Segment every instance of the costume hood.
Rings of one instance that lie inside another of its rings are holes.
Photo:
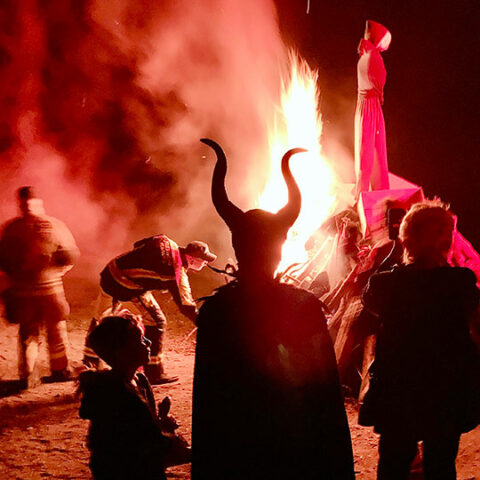
[[[380,51],[386,51],[389,47],[391,42],[392,36],[389,30],[381,24],[372,20],[367,20],[366,24],[366,28],[364,36],[364,39],[370,42]]]

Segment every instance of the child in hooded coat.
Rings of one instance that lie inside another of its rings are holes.
[[[79,390],[82,395],[80,411],[80,417],[91,421],[88,436],[88,447],[91,451],[90,468],[95,480],[161,480],[165,479],[165,453],[169,447],[170,439],[162,434],[157,416],[153,392],[145,375],[136,372],[138,367],[148,362],[150,342],[144,337],[140,321],[129,312],[116,316],[107,317],[90,333],[89,340],[97,355],[111,366],[111,370],[83,372],[79,377],[80,385]]]

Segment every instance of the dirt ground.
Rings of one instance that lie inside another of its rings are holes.
[[[0,480],[35,480],[39,479],[66,480],[84,480],[90,478],[88,466],[88,451],[85,444],[88,422],[79,418],[78,413],[79,402],[75,395],[75,383],[43,385],[23,393],[0,398]],[[189,440],[191,421],[191,400],[195,338],[192,325],[180,316],[165,296],[164,303],[170,320],[166,342],[167,374],[180,376],[176,384],[154,387],[157,402],[167,394],[172,397],[172,412],[181,424],[180,430]],[[91,283],[77,279],[67,279],[67,295],[73,307],[69,324],[70,358],[74,368],[80,365],[84,336],[90,319],[97,290]],[[355,457],[356,480],[370,480],[375,478],[377,458],[377,436],[368,428],[358,426],[356,422],[356,410],[353,404],[347,402],[347,407]],[[463,436],[457,460],[458,480],[480,480],[480,427]],[[17,367],[17,328],[0,319],[0,381],[18,378]],[[169,468],[167,477],[186,480],[190,478],[189,466]],[[41,355],[43,375],[49,374],[45,345],[43,345]]]

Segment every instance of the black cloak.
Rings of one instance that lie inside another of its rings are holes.
[[[339,384],[334,352],[320,301],[313,295],[298,288],[273,281],[261,289],[254,290],[240,280],[223,287],[206,300],[199,312],[194,382],[192,441],[192,480],[265,480],[272,479],[333,480],[354,479],[353,460],[349,429]]]

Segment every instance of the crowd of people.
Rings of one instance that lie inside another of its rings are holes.
[[[101,274],[102,297],[87,335],[84,362],[87,370],[79,375],[80,417],[89,420],[88,447],[91,452],[90,466],[94,479],[165,479],[165,470],[181,450],[181,462],[192,462],[192,480],[282,480],[301,479],[350,480],[355,478],[352,446],[333,342],[328,327],[323,304],[313,293],[279,281],[275,276],[286,234],[300,213],[301,194],[289,168],[290,157],[304,150],[292,149],[282,157],[282,172],[289,192],[287,205],[275,214],[257,209],[244,212],[229,200],[225,187],[227,160],[221,147],[210,139],[201,140],[218,155],[212,182],[212,199],[216,210],[229,228],[238,264],[234,279],[207,298],[197,312],[188,280],[188,270],[198,271],[217,258],[204,242],[195,241],[182,248],[164,234],[137,241],[132,250],[110,261]],[[369,314],[368,331],[377,337],[369,387],[359,411],[359,424],[372,426],[380,436],[378,480],[406,480],[419,442],[423,442],[424,477],[428,480],[456,480],[455,460],[461,435],[480,424],[480,355],[470,333],[480,299],[475,276],[470,269],[451,266],[448,261],[456,220],[447,206],[435,200],[412,205],[398,228],[403,261],[373,274],[360,295]],[[80,254],[66,225],[45,214],[41,200],[32,187],[22,187],[18,195],[22,215],[5,225],[0,241],[0,268],[9,278],[9,287],[3,294],[7,321],[19,324],[20,377],[26,389],[39,383],[37,369],[39,327],[46,325],[52,375],[43,381],[63,381],[71,378],[66,353],[66,320],[69,312],[61,280]],[[176,380],[165,375],[161,350],[166,318],[151,291],[167,288],[178,306],[198,326],[194,373],[191,449],[162,425],[151,386]],[[124,309],[125,302],[132,302],[139,313]],[[100,370],[100,359],[109,367]]]

